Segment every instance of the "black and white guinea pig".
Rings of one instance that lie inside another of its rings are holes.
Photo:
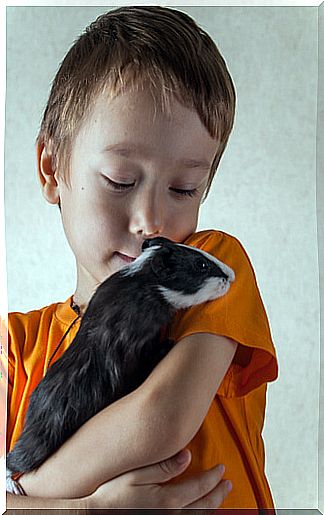
[[[90,301],[75,338],[68,349],[49,369],[44,377],[32,393],[23,431],[13,450],[7,456],[7,474],[30,471],[38,467],[82,425],[102,409],[137,388],[148,376],[152,370],[174,345],[170,339],[161,340],[162,331],[167,327],[176,311],[223,296],[228,290],[235,274],[228,266],[201,250],[158,237],[144,241],[141,254],[136,260],[108,278],[99,286]]]

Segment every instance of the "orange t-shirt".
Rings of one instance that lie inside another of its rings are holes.
[[[218,463],[224,463],[226,467],[225,477],[232,481],[233,489],[224,502],[221,508],[273,508],[271,493],[265,474],[265,459],[264,446],[261,434],[264,422],[267,383],[277,378],[278,370],[277,361],[267,318],[250,261],[239,241],[226,233],[210,230],[196,233],[190,236],[185,243],[203,249],[227,264],[234,270],[236,278],[229,291],[224,297],[177,313],[170,328],[171,336],[177,341],[190,334],[205,332],[227,336],[239,343],[235,356],[199,430],[189,446],[192,452],[192,462],[185,475],[208,469]],[[8,345],[8,396],[7,449],[11,449],[21,433],[30,395],[33,390],[45,374],[50,359],[62,337],[77,316],[71,307],[71,296],[64,303],[58,303],[27,313],[10,313],[8,319],[9,332]],[[71,343],[79,326],[78,320],[68,333],[56,353],[54,361],[58,359]]]

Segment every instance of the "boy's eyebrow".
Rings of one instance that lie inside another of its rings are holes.
[[[109,145],[104,148],[103,152],[108,152],[116,154],[124,157],[128,157],[138,155],[142,153],[144,156],[146,147],[144,145],[132,144],[117,143],[115,144]],[[178,163],[184,167],[189,168],[198,168],[210,170],[212,163],[205,159],[186,158],[178,161]]]

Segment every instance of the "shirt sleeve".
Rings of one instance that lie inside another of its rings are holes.
[[[0,317],[0,331],[1,337],[0,360],[0,455],[1,457],[5,455],[6,443],[7,407],[11,401],[7,400],[11,397],[12,388],[11,381],[9,377],[8,354],[8,340],[7,319]]]
[[[191,236],[185,243],[196,247],[208,252],[232,268],[235,273],[235,279],[226,295],[215,300],[178,312],[174,318],[171,328],[171,336],[176,342],[185,337],[197,333],[208,333],[222,335],[235,340],[238,344],[237,350],[233,360],[221,384],[217,394],[224,397],[239,397],[245,395],[262,384],[276,379],[278,375],[278,366],[275,349],[272,339],[268,320],[251,263],[241,243],[234,237],[219,231],[202,231]]]
[[[8,313],[8,320],[7,345],[5,356],[5,360],[2,364],[6,369],[6,450],[7,454],[12,448],[13,444],[14,427],[15,428],[19,414],[21,393],[23,390],[25,382],[24,377],[26,373],[21,358],[21,350],[20,345],[24,340],[24,334],[23,330],[17,322],[14,313]]]

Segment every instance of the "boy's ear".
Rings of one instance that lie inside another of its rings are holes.
[[[38,174],[41,185],[43,195],[48,202],[52,204],[58,204],[60,200],[59,191],[59,186],[55,177],[55,172],[52,166],[52,155],[51,153],[42,142],[36,144],[37,162]]]

